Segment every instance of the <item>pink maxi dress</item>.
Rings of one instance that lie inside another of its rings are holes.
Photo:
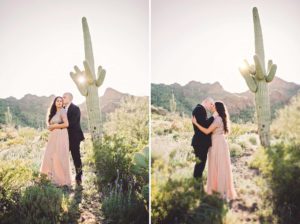
[[[49,136],[48,141],[44,155],[42,164],[40,170],[41,173],[46,174],[51,181],[53,183],[60,186],[66,185],[69,186],[71,185],[71,173],[70,169],[69,148],[69,143],[67,127],[62,129],[55,129],[50,132]],[[63,121],[63,117],[67,117],[67,113],[66,113],[65,109],[62,109],[56,113],[51,120],[49,124],[62,123]]]
[[[212,194],[213,192],[217,192],[221,194],[221,197],[231,200],[236,198],[236,193],[233,182],[232,171],[230,157],[229,147],[226,141],[224,133],[223,124],[222,118],[220,116],[216,116],[213,123],[217,125],[217,128],[213,131],[212,136],[212,145],[209,150],[208,155],[208,169],[207,186],[206,190],[208,194]]]

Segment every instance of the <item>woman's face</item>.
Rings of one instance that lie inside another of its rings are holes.
[[[211,111],[213,114],[216,110],[216,107],[214,103],[211,107]]]
[[[62,108],[63,104],[63,99],[61,98],[57,98],[55,104],[57,108]]]

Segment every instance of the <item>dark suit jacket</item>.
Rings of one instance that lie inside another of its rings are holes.
[[[85,139],[80,125],[80,119],[81,113],[79,107],[71,103],[68,109],[67,114],[69,125],[68,129],[69,139],[70,142],[79,142]]]
[[[211,134],[207,135],[202,132],[193,124],[194,131],[194,135],[192,139],[192,146],[196,146],[200,147],[209,148],[211,145]],[[193,117],[194,115],[196,119],[199,124],[204,127],[207,128],[210,126],[214,119],[213,117],[207,118],[207,114],[205,109],[202,105],[198,104],[194,109],[192,113]]]

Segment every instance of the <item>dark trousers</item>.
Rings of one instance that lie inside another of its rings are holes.
[[[74,164],[76,172],[76,180],[80,180],[81,182],[82,172],[82,163],[80,153],[80,142],[76,141],[70,141],[70,149]]]
[[[201,160],[199,161],[197,161],[194,168],[194,178],[202,178],[203,172],[204,171],[207,159],[208,147],[198,146],[193,146],[195,155],[197,159]]]

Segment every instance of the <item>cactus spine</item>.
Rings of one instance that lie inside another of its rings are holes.
[[[169,102],[170,104],[170,110],[171,112],[175,112],[176,110],[176,102],[173,90],[172,93],[172,97]]]
[[[249,88],[255,95],[255,100],[257,117],[258,127],[258,132],[260,137],[260,141],[263,146],[268,147],[270,144],[270,131],[271,115],[269,95],[268,87],[268,83],[272,81],[275,75],[277,67],[270,59],[268,62],[268,68],[266,72],[265,65],[265,58],[264,53],[263,38],[258,11],[255,6],[253,9],[253,16],[255,39],[255,50],[254,61],[255,65],[250,65],[245,59],[245,65],[243,68],[239,68],[240,72],[245,80]]]
[[[12,115],[10,111],[10,107],[8,105],[7,110],[5,113],[5,120],[7,125],[9,126],[13,126]]]
[[[94,63],[94,58],[93,54],[91,38],[87,21],[84,16],[82,19],[82,25],[84,37],[85,60],[83,61],[84,69],[82,72],[76,65],[74,68],[75,72],[71,72],[70,75],[77,87],[81,94],[86,97],[86,102],[88,117],[89,128],[93,141],[100,140],[102,136],[101,119],[100,104],[99,102],[98,89],[103,83],[105,76],[106,72],[100,65],[98,68],[97,79],[96,77]]]

